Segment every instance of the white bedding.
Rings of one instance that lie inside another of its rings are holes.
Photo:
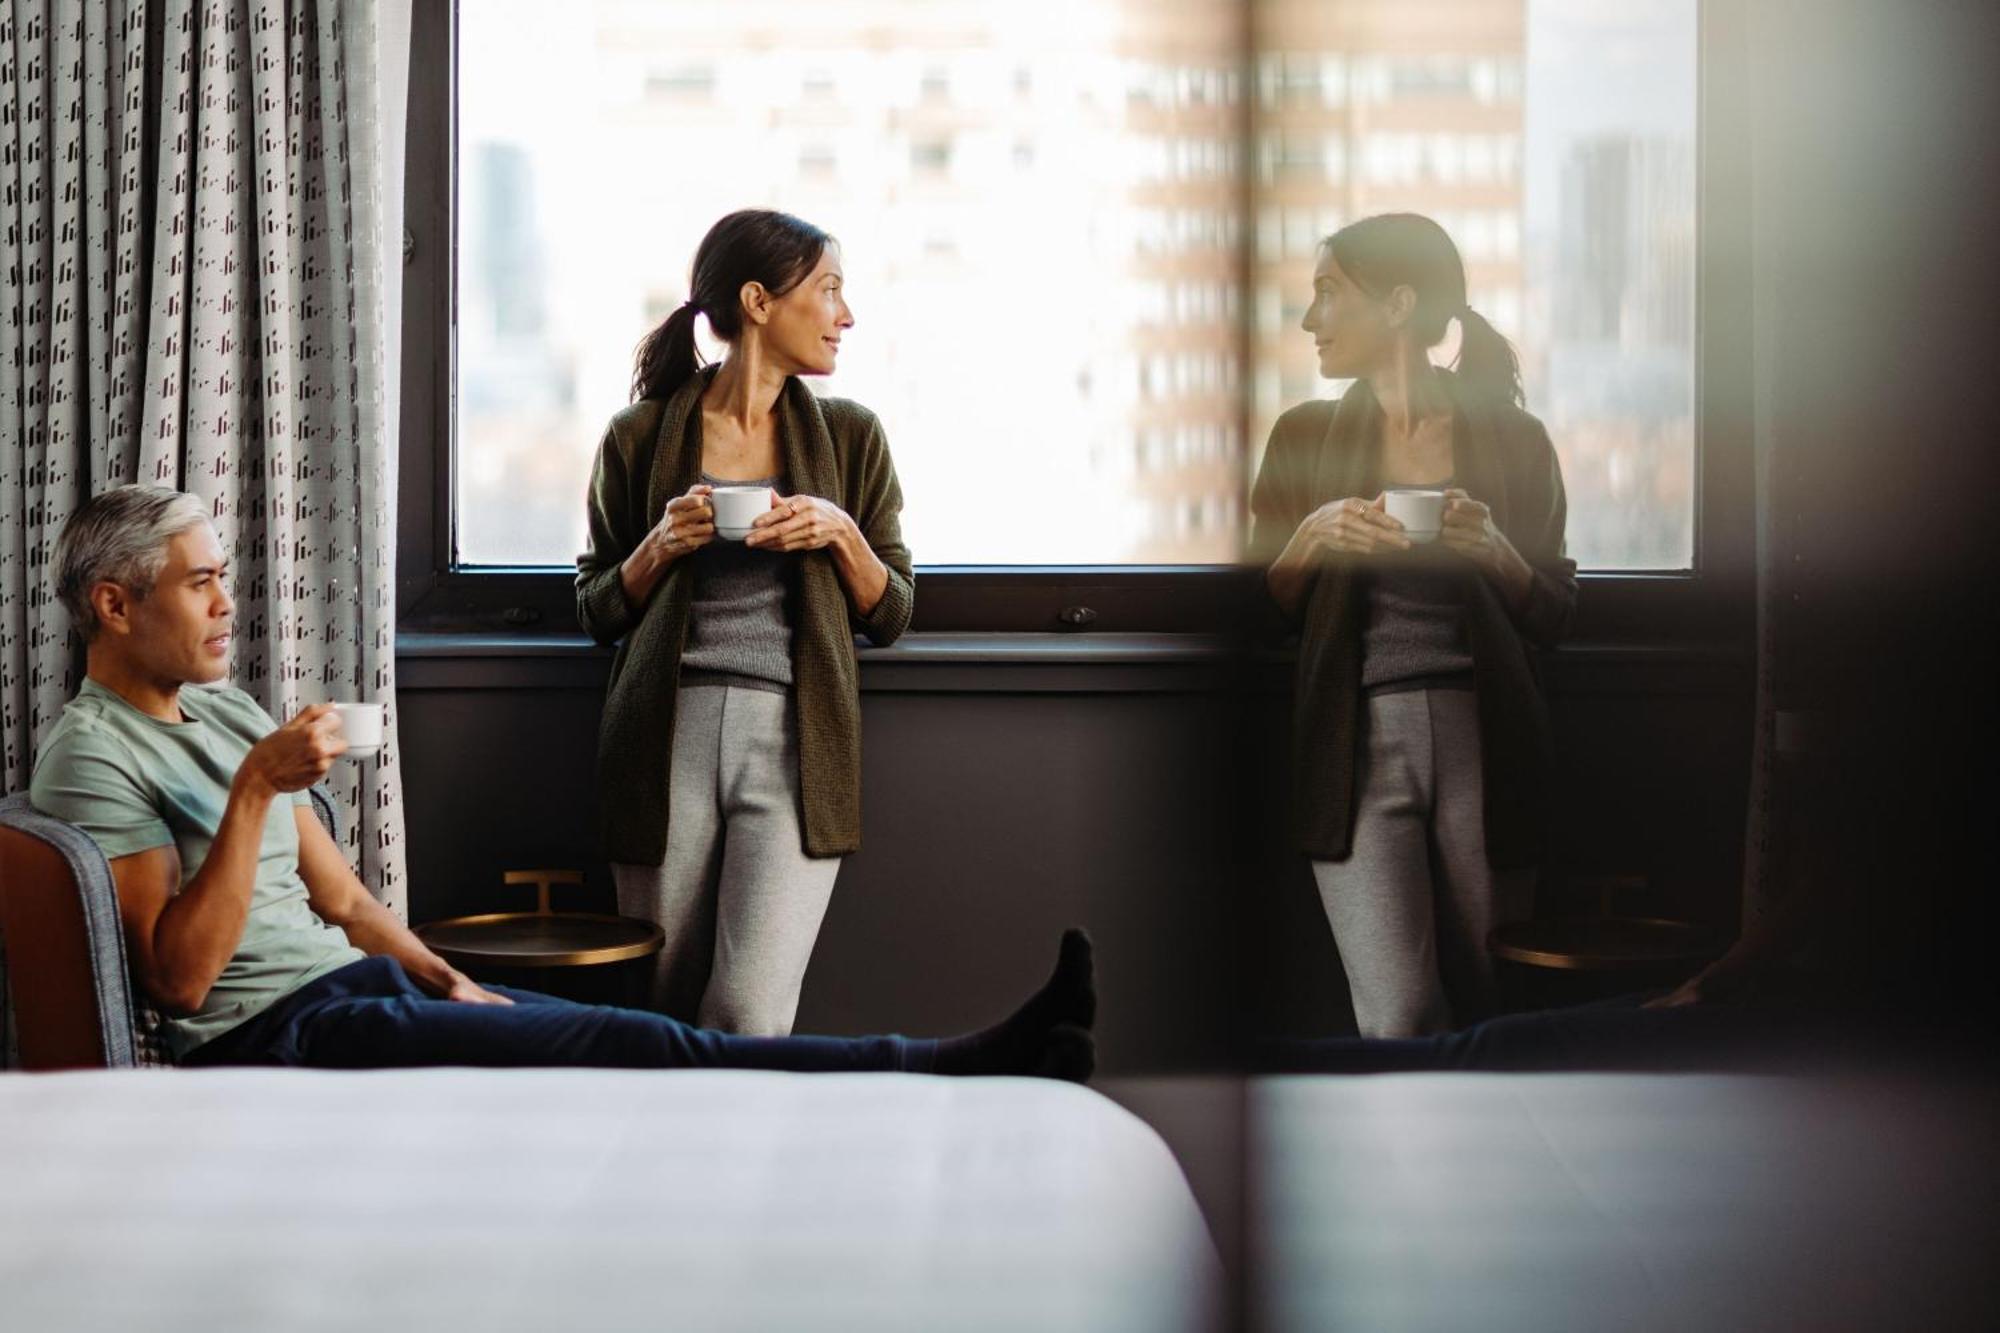
[[[1996,1328],[2000,1299],[1989,1279],[1996,1237],[1994,1099],[1988,1091],[1758,1077],[1463,1074],[1269,1079],[1252,1084],[1249,1131],[1260,1143],[1253,1201],[1256,1298],[1271,1333],[1335,1328],[1547,1333],[1556,1330],[1838,1330]]]
[[[153,1071],[0,1077],[0,1329],[15,1330],[370,1330],[906,1329],[1169,1330],[1205,1327],[1220,1287],[1215,1251],[1176,1161],[1148,1126],[1092,1091],[1044,1080],[715,1072],[425,1070],[344,1074],[288,1071]]]

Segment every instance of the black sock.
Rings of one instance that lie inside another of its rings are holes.
[[[1072,927],[1062,937],[1057,965],[1049,980],[1012,1015],[993,1027],[939,1041],[932,1070],[940,1074],[1035,1075],[1085,1081],[1094,1066],[1094,1041],[1090,1033],[1096,1010],[1093,951],[1088,935]]]
[[[1092,1032],[1072,1024],[1060,1023],[1050,1029],[1044,1041],[1042,1056],[1031,1073],[1036,1076],[1086,1084],[1095,1071],[1095,1041]]]

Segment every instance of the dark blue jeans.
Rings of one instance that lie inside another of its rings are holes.
[[[416,985],[395,959],[377,956],[353,963],[304,985],[260,1014],[187,1054],[184,1066],[271,1065],[350,1069],[423,1066],[564,1066],[656,1068],[744,1068],[814,1072],[931,1070],[937,1042],[899,1037],[746,1037],[700,1029],[653,1012],[579,1003],[512,988],[490,987],[516,1002],[511,1007],[434,999]]]

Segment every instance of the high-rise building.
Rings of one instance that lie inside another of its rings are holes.
[[[1135,232],[1127,263],[1141,304],[1125,336],[1137,388],[1120,445],[1127,453],[1125,482],[1146,505],[1146,521],[1131,558],[1151,562],[1228,562],[1238,555],[1242,541],[1242,299],[1244,75],[1242,5],[1212,0],[1168,6],[1130,0],[1120,5],[1117,53],[1124,73],[1123,150],[1133,163],[1125,205]]]

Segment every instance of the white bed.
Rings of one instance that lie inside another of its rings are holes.
[[[405,1072],[151,1071],[0,1077],[0,1327],[9,1330],[355,1330],[976,1329],[1177,1330],[1209,1327],[1220,1286],[1215,1250],[1173,1156],[1146,1124],[1089,1090],[1042,1080],[716,1072],[422,1070]]]
[[[1255,1298],[1270,1333],[1323,1329],[1532,1331],[1581,1330],[1935,1330],[2000,1327],[2000,1297],[1990,1279],[1996,1240],[1995,1100],[1989,1090],[1757,1077],[1464,1074],[1267,1079],[1252,1084],[1249,1131],[1260,1145],[1253,1193]]]

